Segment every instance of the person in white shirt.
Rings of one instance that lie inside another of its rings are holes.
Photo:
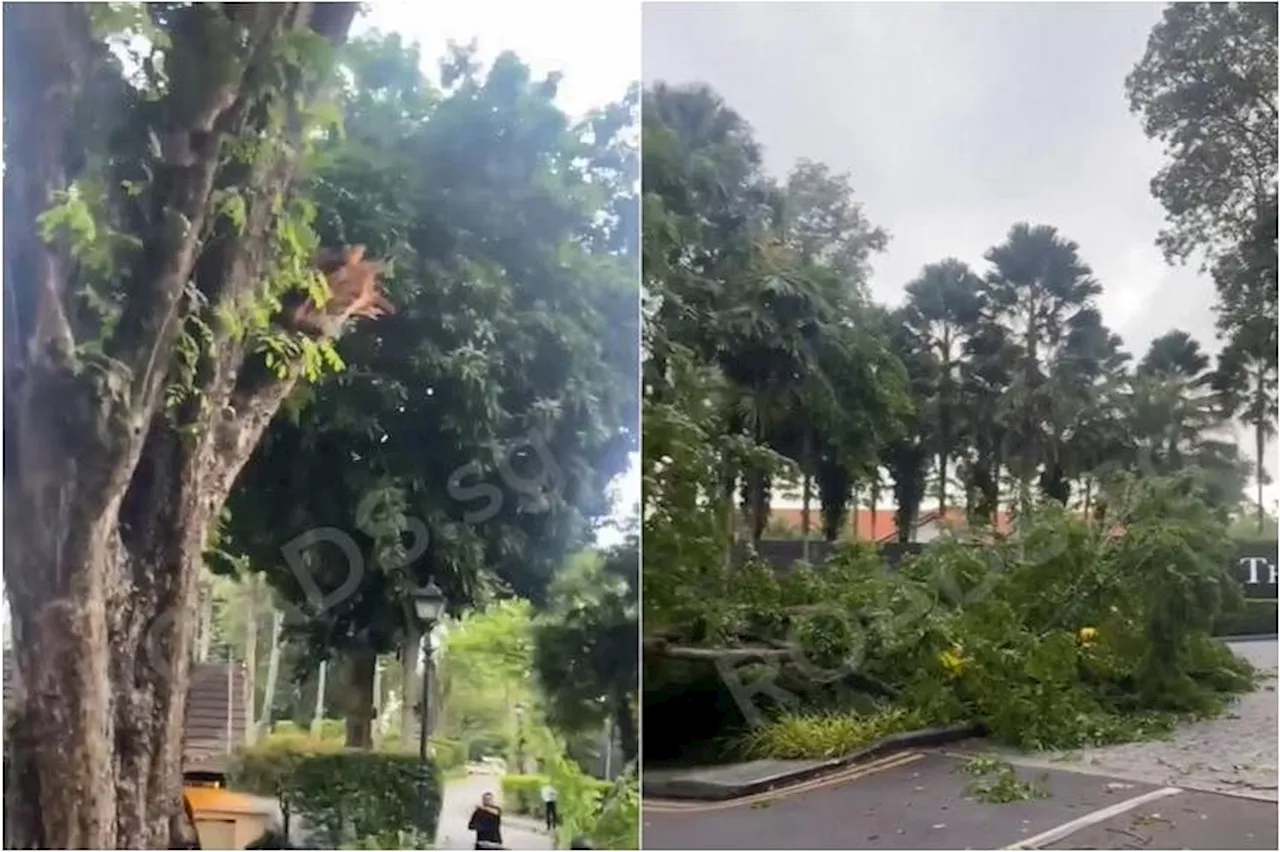
[[[558,824],[557,801],[557,793],[553,785],[549,781],[541,789],[541,795],[544,806],[546,824],[546,828],[549,832],[554,831]]]

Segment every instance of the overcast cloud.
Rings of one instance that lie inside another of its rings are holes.
[[[804,156],[850,174],[867,216],[892,234],[888,251],[875,259],[871,290],[881,302],[898,304],[905,284],[926,264],[952,255],[985,272],[983,256],[1018,220],[1053,225],[1080,246],[1080,253],[1105,289],[1099,304],[1106,321],[1139,357],[1152,339],[1175,327],[1187,331],[1216,353],[1212,282],[1194,268],[1168,267],[1153,243],[1164,217],[1147,184],[1163,162],[1160,146],[1146,139],[1124,96],[1123,79],[1140,55],[1164,5],[1151,3],[647,3],[643,11],[642,53],[645,82],[707,82],[753,126],[771,172],[781,175]],[[1276,478],[1277,454],[1274,444],[1267,453],[1267,467]]]

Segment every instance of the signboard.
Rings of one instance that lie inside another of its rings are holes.
[[[1239,545],[1235,574],[1242,585],[1246,597],[1252,599],[1277,599],[1277,551],[1278,543],[1274,541],[1244,542]]]

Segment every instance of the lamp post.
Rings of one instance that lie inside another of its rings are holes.
[[[432,653],[431,636],[434,628],[444,613],[447,602],[442,590],[430,579],[426,586],[416,589],[413,596],[414,612],[422,632],[424,647],[424,659],[421,696],[418,706],[420,717],[419,746],[419,793],[418,797],[419,815],[418,825],[420,830],[425,830],[427,819],[426,791],[430,676]]]
[[[516,755],[516,771],[520,774],[524,774],[524,717],[525,709],[522,703],[517,703],[514,708],[516,716],[517,728]]]

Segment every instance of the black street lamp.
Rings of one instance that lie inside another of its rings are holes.
[[[427,823],[427,786],[428,734],[430,675],[433,649],[431,641],[432,632],[445,612],[447,601],[442,591],[433,580],[429,580],[426,586],[416,589],[413,594],[414,612],[422,632],[424,645],[424,661],[421,697],[418,707],[420,718],[419,745],[419,829],[424,830]]]

